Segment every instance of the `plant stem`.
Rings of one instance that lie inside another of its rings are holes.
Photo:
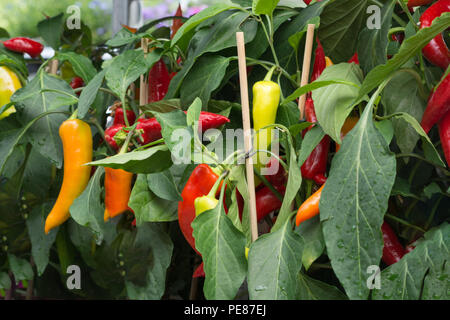
[[[412,224],[408,222],[407,221],[390,214],[386,214],[386,218],[387,217],[400,223],[404,225],[417,230],[421,232],[425,233],[425,230],[418,226]]]

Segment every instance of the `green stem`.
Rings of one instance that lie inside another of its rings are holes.
[[[406,14],[408,18],[411,23],[418,31],[419,27],[414,20],[406,4],[401,0],[397,0],[397,3],[401,6],[403,10]]]
[[[78,110],[79,109],[76,109],[69,118],[68,120],[73,120],[77,118]]]
[[[447,176],[450,175],[450,173],[445,167],[438,165],[427,159],[417,154],[411,153],[401,153],[396,155],[397,158],[406,157],[413,157],[425,162],[426,162],[432,165],[440,168]]]
[[[220,186],[221,183],[229,173],[228,169],[221,174],[214,184],[207,196],[213,198],[215,198],[217,191]],[[226,188],[221,188],[224,189]]]
[[[402,224],[409,227],[417,230],[421,232],[425,233],[425,230],[421,228],[418,226],[412,224],[402,219],[390,214],[386,214],[385,216]]]
[[[162,139],[159,139],[145,145],[139,147],[135,150],[139,150],[147,148],[164,142],[164,138],[160,138]]]
[[[259,18],[259,22],[261,22],[262,27],[268,41],[269,46],[271,50],[275,63],[278,67],[280,65],[276,53],[275,49],[273,45],[273,41],[272,41],[271,37],[268,32],[264,22],[261,18]]]
[[[137,124],[134,124],[132,128],[128,134],[125,141],[120,150],[118,154],[124,154],[126,153],[130,142],[134,134]],[[124,112],[124,116],[126,113],[127,112]],[[126,119],[126,115],[124,118]]]
[[[266,75],[264,79],[264,81],[271,81],[274,71],[277,67],[278,66],[273,66]]]
[[[393,19],[396,20],[399,25],[403,27],[406,27],[406,22],[397,15],[398,14],[393,13]],[[375,4],[381,8],[385,5],[384,4],[376,0],[370,0],[371,2]]]

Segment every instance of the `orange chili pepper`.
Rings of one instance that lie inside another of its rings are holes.
[[[63,122],[59,129],[59,134],[61,138],[63,146],[64,162],[64,173],[63,182],[56,202],[49,215],[47,216],[45,224],[45,233],[47,234],[52,229],[62,224],[69,218],[70,214],[69,209],[73,202],[84,190],[89,182],[92,167],[83,165],[92,161],[93,149],[92,133],[89,125],[81,120],[77,119],[70,119]]]
[[[352,130],[359,120],[359,118],[357,117],[350,117],[348,118],[347,118],[341,130],[341,139],[342,139]],[[340,148],[340,144],[336,144],[336,152],[338,152]]]
[[[105,167],[105,203],[104,220],[105,222],[123,213],[128,210],[132,210],[128,206],[128,202],[130,197],[131,191],[131,182],[134,174],[121,169],[116,169]]]
[[[296,225],[299,226],[301,222],[305,221],[319,214],[319,205],[321,194],[322,191],[325,185],[324,183],[322,186],[301,205],[297,212],[296,219]]]

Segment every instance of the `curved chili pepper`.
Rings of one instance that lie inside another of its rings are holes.
[[[116,169],[105,167],[105,178],[104,182],[105,190],[105,202],[104,221],[106,221],[117,216],[130,209],[128,206],[128,202],[131,194],[131,182],[134,174],[121,169]]]
[[[178,202],[178,221],[182,232],[184,236],[193,249],[200,255],[201,255],[195,247],[195,240],[192,235],[193,230],[191,226],[192,221],[196,218],[195,209],[195,199],[208,194],[219,177],[207,164],[200,164],[193,170],[181,194],[183,200]]]
[[[172,39],[178,30],[183,24],[183,20],[174,18],[173,21],[171,29],[171,39]],[[180,3],[175,14],[176,17],[182,17],[182,11]]]
[[[326,58],[323,47],[320,42],[318,38],[317,39],[317,46],[315,52],[315,60],[314,62],[312,75],[310,81],[311,82],[315,81],[322,73],[326,67],[327,65]]]
[[[344,123],[343,127],[341,129],[341,139],[342,139],[352,130],[359,120],[359,118],[357,117],[348,117]],[[340,149],[340,145],[338,144],[336,144],[336,151],[337,153]]]
[[[406,253],[405,249],[399,241],[395,233],[390,226],[390,225],[385,222],[383,222],[381,229],[382,231],[384,244],[383,249],[382,259],[387,265],[391,265],[399,261]]]
[[[84,82],[82,78],[77,76],[71,79],[70,85],[72,89],[76,89],[84,86]],[[82,92],[77,92],[78,97],[81,93]]]
[[[450,109],[450,72],[440,83],[431,94],[426,107],[424,114],[421,121],[421,126],[427,134],[435,124],[444,117],[444,116]]]
[[[63,122],[59,129],[59,134],[61,138],[63,146],[64,162],[64,175],[62,185],[57,199],[49,215],[47,216],[45,224],[45,232],[47,235],[49,231],[65,222],[70,217],[69,209],[73,202],[85,189],[89,181],[91,170],[90,166],[86,166],[85,164],[92,161],[93,149],[92,150],[93,142],[90,126],[81,120],[77,119],[70,119]]]
[[[12,95],[16,91],[22,87],[21,83],[19,79],[15,73],[5,66],[0,66],[0,108],[9,103]],[[0,114],[0,120],[7,117],[12,114],[16,112],[15,106],[11,106]]]
[[[3,42],[3,45],[8,49],[12,51],[21,53],[25,53],[29,54],[32,58],[34,58],[40,55],[44,48],[42,44],[29,38],[23,37],[15,37],[17,38],[12,38]]]
[[[326,135],[320,142],[305,161],[301,168],[302,176],[308,179],[313,180],[319,185],[325,184],[326,179],[325,174],[327,166],[328,155],[330,144],[330,138]],[[307,121],[313,123],[317,122],[317,120],[314,109],[314,104],[312,99],[309,94],[306,99],[305,106],[305,113]],[[313,127],[311,126],[306,130],[309,130]]]
[[[149,103],[158,101],[162,100],[167,93],[170,82],[171,79],[167,68],[163,60],[161,58],[152,68],[149,72],[149,77],[148,81],[149,85],[148,100]]]
[[[322,191],[325,185],[324,183],[320,188],[307,199],[305,200],[299,208],[297,212],[296,219],[296,225],[299,226],[301,222],[303,222],[319,214],[320,213],[319,208],[319,204],[321,196]]]
[[[444,153],[445,158],[448,166],[450,166],[450,111],[448,111],[444,117],[438,124],[440,139]]]
[[[433,64],[440,67],[445,70],[450,63],[450,52],[443,38],[442,34],[439,34],[426,45],[422,50],[423,55]],[[450,12],[450,0],[439,0],[428,8],[420,17],[420,28],[426,28],[431,26],[434,19],[438,17],[445,12]]]

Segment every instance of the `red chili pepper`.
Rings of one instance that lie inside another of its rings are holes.
[[[172,39],[178,30],[183,24],[183,21],[180,19],[175,19],[177,18],[173,19],[173,23],[171,29],[171,39]],[[180,3],[175,14],[176,17],[182,17],[182,11]]]
[[[450,166],[450,111],[448,111],[443,118],[438,124],[440,139],[444,153],[445,158],[448,166]]]
[[[169,84],[171,79],[167,68],[163,60],[161,59],[153,66],[149,73],[149,90],[148,103],[155,102],[162,100],[168,91]]]
[[[383,235],[383,239],[384,243],[382,259],[387,265],[391,265],[399,261],[406,253],[404,248],[398,239],[395,233],[391,227],[384,221],[381,228]]]
[[[184,236],[193,249],[200,255],[201,255],[195,247],[195,240],[192,235],[193,230],[191,224],[196,216],[194,202],[196,198],[207,195],[210,191],[219,177],[207,164],[200,164],[192,172],[181,194],[183,200],[178,203],[178,221],[182,232]]]
[[[358,55],[356,52],[348,62],[349,63],[354,63],[359,65],[359,60]]]
[[[193,274],[192,278],[205,277],[204,266],[203,261],[196,269]]]
[[[391,35],[392,40],[395,41],[399,42],[399,44],[402,44],[404,40],[405,36],[406,35],[402,32],[398,32],[400,33],[395,33]]]
[[[311,153],[303,164],[301,168],[302,176],[308,179],[313,180],[319,185],[324,184],[327,179],[324,174],[325,174],[327,166],[328,154],[330,146],[330,140],[329,136],[325,136]],[[307,121],[313,123],[317,122],[317,120],[314,109],[314,103],[311,97],[308,96],[305,103],[305,113]],[[306,130],[309,130],[313,127],[311,126]]]
[[[282,203],[277,196],[273,193],[271,189],[265,186],[257,190],[255,196],[256,196],[255,203],[256,201],[257,221],[260,221],[265,218],[268,214],[281,208]],[[242,196],[236,188],[236,195],[238,206],[240,219],[242,220],[242,217],[244,205],[244,200]],[[280,194],[284,195],[285,191],[285,186],[273,186]]]
[[[317,39],[317,44],[318,44],[315,51],[315,61],[313,66],[313,70],[310,82],[312,82],[316,80],[322,73],[326,67],[326,63],[324,50],[318,38]]]
[[[279,162],[277,158],[272,157],[269,162],[267,166],[268,170],[269,169],[273,166],[277,166],[278,168],[277,172],[275,174],[271,175],[266,175],[265,177],[270,184],[274,186],[281,186],[286,184],[287,180],[287,173],[284,168]]]
[[[44,48],[42,44],[33,40],[29,38],[23,37],[15,37],[17,38],[12,38],[3,42],[3,45],[9,50],[21,53],[25,53],[29,54],[32,58],[34,58],[40,55]]]
[[[122,128],[127,127],[123,124],[119,124],[114,124],[110,127],[105,130],[105,140],[114,150],[118,151],[119,147],[114,139],[115,136]]]
[[[312,0],[304,0],[305,4],[309,5],[310,4]],[[321,2],[321,0],[317,0],[316,2]]]
[[[84,82],[82,78],[77,76],[71,79],[70,85],[72,89],[76,89],[84,86]]]
[[[124,124],[125,126],[125,122],[123,108],[117,108],[115,111],[114,120],[113,124],[115,125],[118,124]],[[136,117],[135,113],[131,110],[127,110],[127,119],[130,125],[134,124]]]
[[[448,74],[440,83],[431,94],[429,99],[427,105],[426,109],[422,118],[421,125],[425,132],[428,133],[433,126],[440,120],[444,117],[444,116],[450,109],[450,74]]]
[[[423,55],[433,64],[440,67],[445,70],[450,63],[450,52],[443,38],[442,34],[439,34],[426,45],[422,50]],[[431,6],[421,15],[420,20],[420,28],[426,28],[431,26],[434,19],[438,17],[443,13],[450,12],[450,0],[439,0]]]

